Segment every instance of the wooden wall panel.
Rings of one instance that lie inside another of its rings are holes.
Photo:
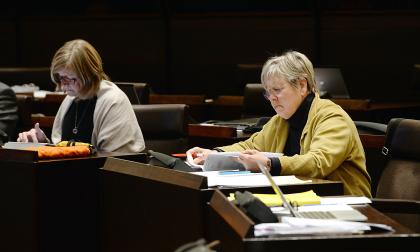
[[[321,64],[337,66],[341,68],[350,92],[353,98],[392,99],[400,99],[410,94],[413,88],[410,79],[414,64],[420,61],[420,32],[420,12],[354,12],[352,13],[330,13],[322,16],[321,33]]]
[[[296,15],[274,14],[258,16],[224,15],[218,16],[177,16],[172,19],[171,28],[171,73],[173,89],[176,92],[192,92],[213,95],[220,93],[227,94],[242,94],[244,88],[237,86],[235,73],[237,64],[246,63],[264,63],[268,57],[278,54],[287,49],[294,48],[310,55],[314,53],[314,29],[313,18],[307,13],[300,13]]]
[[[0,55],[0,66],[3,67],[10,66],[14,66],[18,63],[17,60],[17,45],[18,45],[17,41],[16,28],[15,23],[12,19],[4,18],[0,18]]]
[[[82,38],[90,42],[99,52],[103,59],[105,70],[114,81],[146,82],[152,84],[156,84],[155,88],[159,89],[159,85],[165,82],[164,65],[165,52],[164,47],[165,40],[162,20],[158,17],[145,18],[137,17],[98,17],[94,18],[66,17],[34,17],[30,18],[25,18],[22,22],[22,60],[23,64],[31,66],[42,65],[49,65],[55,51],[67,41],[77,38]]]
[[[0,67],[24,66],[48,66],[54,53],[65,41],[80,37],[88,40],[98,49],[105,63],[105,70],[114,81],[148,82],[154,91],[160,93],[195,94],[205,94],[212,98],[218,95],[242,95],[245,83],[259,81],[258,73],[249,76],[237,67],[241,64],[261,65],[271,56],[278,54],[287,49],[296,49],[308,55],[315,67],[332,66],[341,68],[345,79],[354,98],[399,98],[411,89],[410,82],[413,66],[420,63],[420,9],[413,4],[412,10],[402,8],[388,9],[379,4],[370,6],[342,6],[330,1],[317,7],[310,5],[295,9],[282,8],[253,11],[249,9],[244,10],[220,11],[202,7],[180,8],[180,1],[174,5],[150,2],[144,6],[119,5],[113,0],[96,5],[92,2],[85,6],[82,2],[78,11],[57,12],[55,8],[39,8],[30,16],[31,10],[20,12],[16,9],[14,15],[0,18],[0,49],[2,53]],[[219,7],[224,7],[222,3],[214,3]]]

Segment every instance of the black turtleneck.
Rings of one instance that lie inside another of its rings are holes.
[[[295,155],[300,153],[300,139],[303,129],[306,124],[309,112],[312,102],[314,98],[314,94],[311,93],[305,98],[299,107],[293,115],[287,120],[289,124],[289,130],[287,139],[286,144],[284,150],[284,155],[289,156]]]
[[[303,129],[306,124],[309,112],[315,94],[311,93],[304,99],[299,107],[296,111],[287,121],[289,124],[289,130],[285,146],[283,153],[287,156],[292,156],[300,153],[300,140],[302,133]],[[280,175],[281,169],[281,164],[278,158],[271,158],[271,173],[274,175]]]

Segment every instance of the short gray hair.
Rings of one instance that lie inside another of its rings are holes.
[[[313,66],[310,60],[303,54],[299,52],[295,51],[288,51],[279,56],[273,57],[268,60],[264,65],[262,69],[261,78],[261,82],[263,86],[266,86],[268,80],[274,77],[282,78],[291,84],[291,85],[296,86],[299,79],[306,78],[308,85],[308,89],[313,93],[318,93],[315,81],[314,71]]]

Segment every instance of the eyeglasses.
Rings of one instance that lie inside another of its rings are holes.
[[[276,97],[280,96],[281,92],[282,92],[283,88],[279,88],[281,89],[275,89],[270,91],[266,90],[263,91],[263,95],[265,99],[270,100],[271,95],[272,96]]]
[[[70,78],[66,76],[61,76],[58,74],[54,74],[54,78],[56,82],[61,84],[62,85],[74,85],[76,83],[77,79],[78,78]]]

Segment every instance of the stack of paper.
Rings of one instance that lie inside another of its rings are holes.
[[[365,232],[370,230],[373,228],[387,232],[394,232],[393,228],[384,224],[361,222],[345,221],[339,220],[313,219],[290,217],[281,217],[281,223],[265,223],[254,225],[254,234],[256,237],[261,236],[284,235],[321,235],[330,233],[337,234],[356,234]]]
[[[328,220],[312,219],[289,217],[283,217],[281,223],[266,223],[258,224],[254,226],[254,235],[257,236],[276,235],[307,234],[313,235],[330,233],[339,234],[345,234],[362,233],[371,230],[369,224],[360,222],[355,222],[335,220]]]
[[[271,186],[265,175],[261,173],[254,173],[241,171],[233,172],[227,175],[225,172],[219,171],[213,171],[209,172],[194,172],[194,174],[208,177],[208,187],[217,186],[242,187],[260,187],[264,186],[271,187]],[[273,176],[275,183],[279,185],[294,184],[299,184],[308,183],[312,180],[303,180],[299,179],[292,175],[288,176]]]

